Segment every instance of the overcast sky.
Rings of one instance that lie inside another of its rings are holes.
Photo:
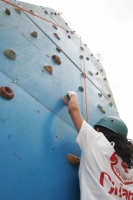
[[[74,0],[66,0],[68,1],[60,0],[26,0],[23,2],[27,2],[41,6],[50,7],[58,11],[63,12],[63,17],[65,17],[72,25],[77,34],[81,36],[85,41],[90,49],[95,53],[100,52],[103,58],[102,64],[106,72],[115,100],[120,116],[124,120],[128,127],[129,131],[128,137],[133,139],[132,126],[132,118],[131,114],[133,110],[133,80],[132,76],[133,68],[132,70],[133,64],[133,6],[133,0]]]

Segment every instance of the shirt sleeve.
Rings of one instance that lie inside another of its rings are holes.
[[[94,129],[84,120],[82,124],[81,128],[78,135],[76,139],[76,142],[79,146],[82,152],[86,152],[85,151],[90,144],[99,136],[99,133]]]

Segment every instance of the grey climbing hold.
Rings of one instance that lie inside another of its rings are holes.
[[[96,76],[97,75],[100,73],[96,72]]]
[[[6,49],[4,52],[5,55],[12,60],[15,60],[16,58],[16,53],[11,49]]]
[[[90,55],[93,56],[93,54]]]
[[[57,31],[59,29],[55,26],[57,25],[52,25]]]
[[[5,11],[7,15],[10,15],[11,13],[9,9],[7,7]]]
[[[86,78],[86,74],[83,72],[80,74],[85,78]]]
[[[58,40],[60,40],[60,38],[57,33],[53,33]]]
[[[104,78],[102,78],[106,81],[108,79]]]
[[[81,50],[85,50],[83,49],[85,48],[81,47],[80,46]]]
[[[15,11],[19,14],[21,14],[21,10],[18,8],[14,8]]]
[[[68,25],[68,23],[64,23],[67,25]]]
[[[86,60],[89,60],[89,57],[86,57]]]
[[[48,73],[52,75],[53,71],[53,68],[50,66],[44,66],[44,68]]]
[[[90,70],[89,73],[92,77],[93,75],[93,74]]]
[[[87,46],[87,44],[83,44],[86,46]]]
[[[63,100],[64,104],[68,106],[69,102],[70,99],[68,95],[66,93],[66,95],[62,97],[62,102]]]
[[[70,34],[69,36],[68,34],[68,38],[71,38]]]
[[[56,48],[60,53],[62,51],[60,47],[57,46]]]
[[[68,32],[70,31],[66,30],[67,33],[70,33]]]
[[[99,104],[98,105],[98,106],[103,113],[105,114],[106,112],[103,107]]]
[[[53,55],[52,58],[53,58],[55,63],[60,64],[61,64],[61,60],[57,55]]]
[[[84,88],[81,86],[79,86],[79,89],[83,92],[84,92]]]
[[[102,71],[104,70],[100,69],[101,72],[104,72]]]
[[[37,38],[38,34],[36,31],[34,31],[30,34],[34,37]]]
[[[80,58],[83,59],[83,55],[80,55]]]
[[[100,61],[98,60],[97,60],[98,62]]]
[[[100,93],[97,94],[101,97],[102,97],[102,94]]]
[[[45,9],[44,13],[45,11],[45,14],[49,14],[48,13]]]
[[[53,12],[51,12],[51,15],[53,15]]]

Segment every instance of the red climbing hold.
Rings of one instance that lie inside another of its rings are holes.
[[[10,100],[14,97],[14,93],[12,89],[10,87],[6,86],[2,86],[0,89],[0,95],[4,98]]]
[[[111,98],[111,94],[107,94],[108,97]]]

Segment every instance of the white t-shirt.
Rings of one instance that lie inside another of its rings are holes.
[[[133,169],[128,169],[126,164],[122,160],[116,153],[113,147],[109,141],[105,137],[102,133],[99,133],[92,128],[85,120],[83,123],[79,133],[76,140],[81,149],[81,158],[79,170],[79,176],[81,200],[123,200],[121,199],[129,200],[133,200]]]

